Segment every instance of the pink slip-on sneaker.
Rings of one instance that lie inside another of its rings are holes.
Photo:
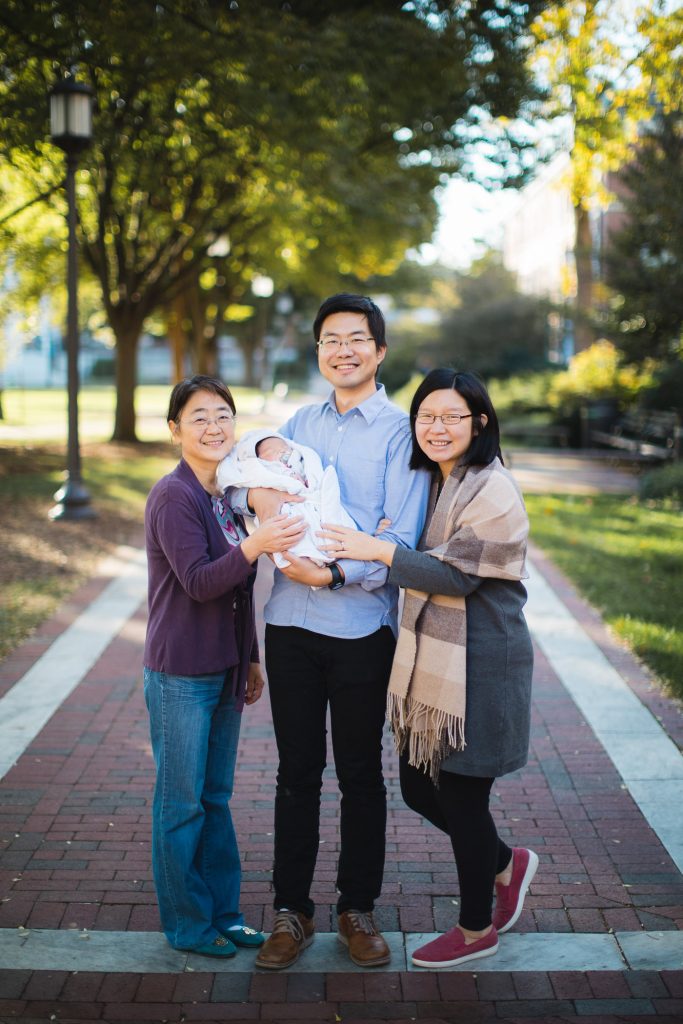
[[[522,911],[526,893],[538,867],[539,861],[538,857],[533,851],[522,848],[514,848],[512,852],[512,877],[510,882],[507,886],[496,882],[496,902],[493,923],[499,934],[507,932],[517,921]]]
[[[464,933],[456,926],[434,940],[415,950],[411,957],[413,965],[429,968],[443,968],[456,966],[465,962],[495,954],[498,948],[498,939],[495,927],[485,936],[469,944],[466,943]]]

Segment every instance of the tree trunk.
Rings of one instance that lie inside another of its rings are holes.
[[[120,329],[115,327],[116,343],[116,406],[114,428],[111,440],[133,442],[138,440],[136,432],[135,391],[137,380],[137,352],[141,326],[135,325]]]
[[[256,354],[260,344],[260,340],[252,335],[246,336],[238,337],[238,344],[244,360],[244,386],[249,387],[260,387],[260,380],[257,379],[256,360]]]
[[[215,334],[210,334],[207,328],[207,311],[206,298],[202,292],[198,279],[193,281],[187,296],[197,361],[197,372],[209,376],[216,377],[218,368],[217,350]]]
[[[185,378],[186,370],[187,334],[183,324],[185,305],[183,295],[175,297],[170,311],[167,316],[167,331],[171,347],[174,384]]]
[[[592,263],[593,247],[592,230],[588,210],[580,204],[575,207],[575,225],[576,229],[575,250],[575,260],[577,284],[575,326],[575,352],[579,352],[589,347],[596,340],[592,324],[593,302],[593,267]]]
[[[218,355],[215,335],[198,337],[197,339],[199,358],[200,372],[213,377],[218,377]]]
[[[205,329],[196,333],[195,337],[195,341],[198,358],[198,372],[213,377],[218,377],[218,357],[215,333],[207,336]]]
[[[265,341],[268,327],[271,303],[267,300],[262,299],[255,302],[256,309],[254,317],[246,323],[244,332],[238,335],[238,343],[244,359],[245,369],[245,386],[263,388],[266,352]]]

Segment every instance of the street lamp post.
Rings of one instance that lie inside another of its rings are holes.
[[[78,520],[95,517],[95,512],[90,505],[90,495],[83,483],[81,475],[81,461],[78,430],[78,405],[79,383],[78,270],[76,224],[75,174],[78,156],[88,145],[92,136],[92,89],[70,77],[59,81],[50,92],[50,129],[52,142],[63,149],[66,155],[66,188],[68,212],[68,242],[67,275],[68,306],[67,319],[67,379],[68,401],[67,468],[65,484],[53,495],[57,504],[50,509],[49,516],[52,520]]]

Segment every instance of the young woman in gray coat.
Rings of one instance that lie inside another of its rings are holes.
[[[522,610],[527,596],[523,583],[528,521],[518,487],[502,463],[497,416],[484,385],[474,374],[441,368],[431,372],[417,389],[410,410],[413,450],[411,469],[430,469],[433,478],[427,522],[416,552],[403,549],[378,537],[325,524],[328,549],[334,557],[381,561],[390,567],[389,581],[406,588],[403,616],[389,691],[388,714],[400,753],[401,791],[407,804],[450,836],[460,883],[461,907],[458,925],[413,953],[413,964],[430,968],[449,967],[497,952],[499,934],[514,926],[522,910],[525,894],[539,864],[534,851],[508,847],[499,837],[488,806],[493,779],[523,767],[528,755],[533,650]]]

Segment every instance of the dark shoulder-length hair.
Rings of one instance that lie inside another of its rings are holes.
[[[223,382],[207,375],[198,374],[182,380],[175,385],[170,396],[167,420],[177,423],[185,406],[193,394],[199,391],[206,391],[218,396],[226,402],[233,414],[236,414],[236,407],[231,392]]]
[[[410,408],[410,424],[412,440],[411,469],[425,468],[433,471],[437,464],[424,453],[417,442],[415,422],[419,408],[429,395],[440,390],[455,390],[465,401],[473,416],[472,421],[475,432],[470,445],[460,464],[467,466],[487,466],[497,457],[502,461],[498,418],[483,381],[473,372],[456,370],[449,368],[439,368],[430,371],[414,393]],[[482,424],[482,414],[487,417],[486,423]]]

